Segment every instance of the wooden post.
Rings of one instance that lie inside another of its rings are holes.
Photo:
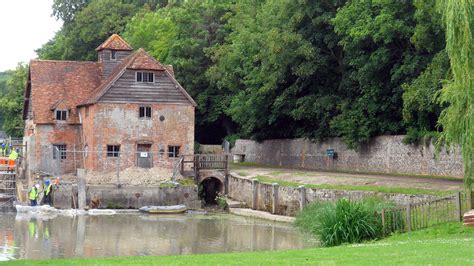
[[[304,186],[302,185],[297,188],[300,190],[300,210],[303,210],[304,206],[305,208],[306,200],[306,190]]]
[[[76,158],[76,146],[74,143],[73,148],[73,157],[74,173],[78,174],[77,173],[77,169]]]
[[[180,163],[181,162],[180,168],[181,166],[180,174],[183,174],[184,172],[184,163],[185,157],[183,154],[181,157]]]
[[[412,205],[408,204],[406,210],[406,221],[407,231],[411,231],[412,227],[411,229],[411,206]]]
[[[116,173],[117,179],[117,186],[119,187],[121,186],[120,181],[120,168],[121,158],[121,154],[119,153],[117,161]]]
[[[258,206],[258,183],[260,183],[256,180],[252,180],[252,208],[253,210],[257,210]]]
[[[272,213],[275,214],[278,212],[278,193],[279,185],[277,183],[273,183],[272,186]]]
[[[381,213],[382,227],[383,230],[382,233],[384,237],[386,232],[385,223],[385,209],[382,209]]]
[[[461,192],[457,191],[455,195],[456,213],[456,221],[462,221],[462,217],[463,213],[462,213],[461,196]]]

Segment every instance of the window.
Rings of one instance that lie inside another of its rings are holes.
[[[112,50],[111,53],[111,60],[116,60],[116,51]]]
[[[53,147],[53,158],[54,160],[59,159],[63,160],[67,158],[66,154],[67,146],[63,144],[54,144]]]
[[[68,112],[67,110],[56,110],[56,120],[59,121],[63,121],[67,120],[67,116]]]
[[[139,107],[139,118],[151,118],[152,114],[151,109],[151,107]]]
[[[136,72],[136,82],[147,83],[153,83],[154,81],[154,73],[152,72]]]
[[[107,157],[119,157],[120,147],[120,145],[107,145]]]
[[[168,152],[169,158],[177,158],[179,155],[179,150],[180,146],[168,146]]]

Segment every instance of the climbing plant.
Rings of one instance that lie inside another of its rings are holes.
[[[474,173],[474,83],[473,79],[474,73],[474,0],[438,0],[438,8],[442,12],[443,16],[446,33],[446,48],[450,61],[453,78],[445,83],[440,96],[440,103],[449,105],[441,112],[439,123],[443,128],[442,136],[440,140],[444,142],[449,146],[457,144],[461,146],[465,169],[465,182],[466,186],[470,191],[472,188],[472,177]]]

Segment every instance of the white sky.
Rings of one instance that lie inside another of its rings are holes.
[[[0,0],[0,71],[15,68],[18,62],[26,62],[37,57],[34,51],[54,36],[54,33],[60,29],[62,23],[51,16],[52,12],[52,7],[53,0]]]

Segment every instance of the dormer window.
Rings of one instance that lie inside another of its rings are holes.
[[[59,121],[63,121],[67,120],[68,112],[67,110],[56,110],[56,120]]]
[[[138,72],[137,70],[136,75],[136,82],[145,83],[153,83],[154,81],[154,73],[152,72]]]
[[[112,50],[110,55],[111,57],[110,56],[111,60],[116,60],[116,51]]]

